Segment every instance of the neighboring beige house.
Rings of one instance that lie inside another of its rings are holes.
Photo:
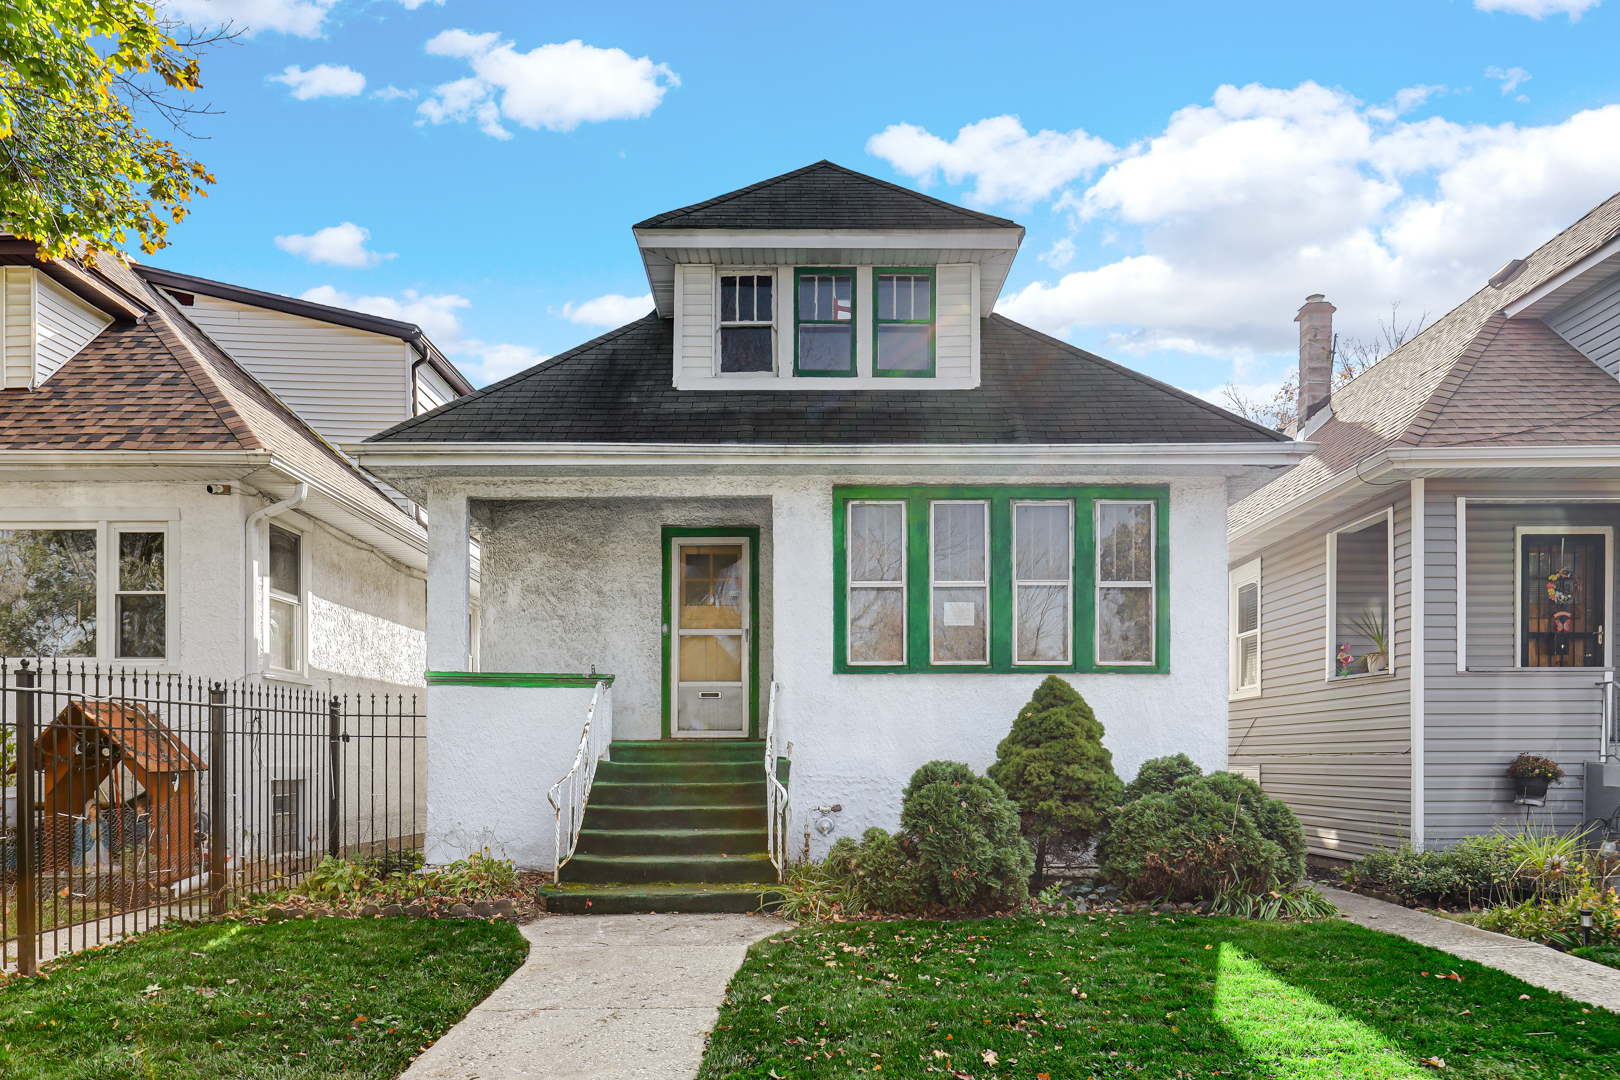
[[[1316,445],[1305,462],[1236,505],[1230,515],[1230,760],[1296,809],[1315,854],[1347,859],[1404,840],[1435,846],[1525,822],[1569,828],[1613,811],[1620,796],[1612,686],[1614,541],[1620,516],[1620,198],[1616,195],[1528,256],[1510,261],[1480,291],[1344,387],[1330,391],[1332,305],[1315,295],[1301,309],[1300,438]],[[1504,769],[1523,750],[1560,761],[1568,776],[1541,801],[1519,802]]]

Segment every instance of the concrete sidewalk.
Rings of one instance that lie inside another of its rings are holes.
[[[1620,1014],[1620,970],[1581,959],[1533,942],[1489,932],[1464,924],[1330,887],[1318,887],[1352,921],[1367,928],[1384,931],[1514,975],[1523,981]]]
[[[749,944],[790,927],[781,919],[755,915],[689,915],[545,916],[521,929],[531,946],[527,960],[509,979],[412,1064],[401,1080],[687,1080],[695,1075],[729,981],[742,962]]]

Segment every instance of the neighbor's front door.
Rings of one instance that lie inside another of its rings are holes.
[[[746,538],[724,537],[673,538],[672,604],[676,621],[671,673],[675,704],[672,733],[676,737],[747,738],[749,730],[751,612],[749,602],[749,543]]]

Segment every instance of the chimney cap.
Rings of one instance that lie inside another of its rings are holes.
[[[1494,274],[1488,280],[1488,285],[1494,288],[1502,288],[1518,276],[1525,267],[1527,260],[1522,258],[1511,260],[1505,264]]]
[[[1307,295],[1306,303],[1311,303],[1320,302],[1325,299],[1325,295],[1320,293]]]

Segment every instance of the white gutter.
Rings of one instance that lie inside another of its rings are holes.
[[[258,527],[266,518],[299,507],[309,495],[309,484],[301,481],[296,494],[291,497],[264,507],[247,516],[245,524],[245,539],[249,556],[246,566],[246,612],[244,677],[250,677],[263,673],[265,660],[261,636],[263,625],[261,615],[262,586],[263,578],[260,572],[260,549]]]
[[[1315,449],[1315,443],[1287,441],[1244,443],[1009,444],[797,445],[741,444],[551,442],[392,442],[343,444],[342,450],[369,471],[419,467],[525,467],[730,466],[809,465],[835,469],[864,466],[925,465],[1011,465],[1183,467],[1285,467],[1304,459]]]

